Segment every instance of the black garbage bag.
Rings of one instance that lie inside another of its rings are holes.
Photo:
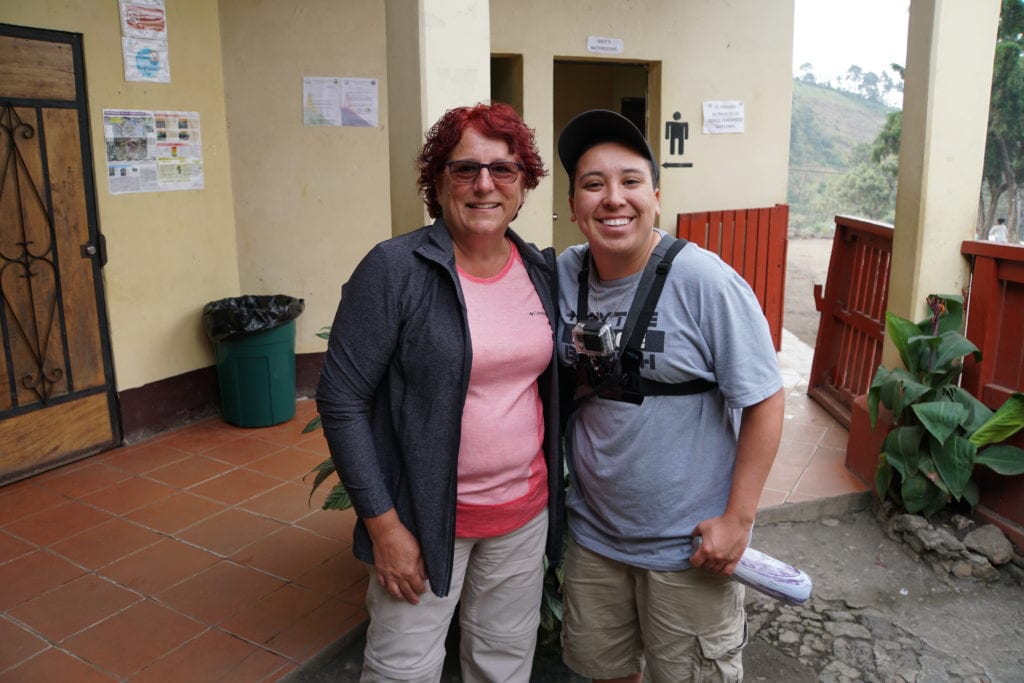
[[[304,300],[284,295],[246,295],[239,297],[227,298],[211,302],[205,305],[202,312],[202,323],[208,337],[214,342],[229,340],[245,336],[254,333],[274,329],[298,317],[304,309]]]

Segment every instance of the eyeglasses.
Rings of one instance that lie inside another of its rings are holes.
[[[484,163],[468,160],[449,161],[445,164],[451,177],[456,183],[465,184],[475,182],[482,169],[487,169],[491,178],[495,183],[505,184],[514,183],[525,166],[513,161],[497,161],[489,163]]]

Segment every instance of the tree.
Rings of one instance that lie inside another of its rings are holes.
[[[1024,0],[1003,0],[996,45],[983,176],[983,191],[979,199],[979,222],[976,227],[978,237],[983,238],[1001,210],[1005,206],[1010,241],[1020,241],[1021,190],[1024,185]]]
[[[873,159],[873,149],[864,144],[854,149],[851,159],[855,165],[847,172],[841,176],[829,187],[828,200],[835,212],[860,216],[868,219],[889,222],[894,220],[896,180],[895,168],[898,162],[896,155],[886,155],[879,162]]]
[[[814,84],[816,83],[816,79],[813,73],[813,65],[810,63],[805,63],[800,66],[800,70],[802,74],[801,79],[804,83]]]

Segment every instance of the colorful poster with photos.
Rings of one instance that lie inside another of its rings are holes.
[[[113,194],[202,189],[204,184],[200,118],[197,112],[131,110],[104,109],[103,116],[109,191]]]

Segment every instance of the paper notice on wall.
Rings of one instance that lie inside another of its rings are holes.
[[[200,189],[204,187],[200,118],[198,112],[189,112],[103,109],[103,116],[109,191],[114,194]]]
[[[342,126],[376,127],[378,123],[378,79],[360,78],[342,78],[341,98]]]
[[[704,101],[703,106],[703,134],[745,133],[745,120],[744,103],[740,101]]]
[[[341,105],[341,79],[337,77],[303,77],[303,122],[305,126],[342,126]]]
[[[119,4],[122,32],[122,36],[129,37],[166,40],[166,15],[163,0],[119,0]]]
[[[341,126],[374,127],[378,125],[379,100],[377,79],[336,77],[303,77],[303,121],[305,126]]]
[[[125,80],[130,81],[141,81],[166,83],[170,81],[167,45],[166,41],[124,37],[122,39],[125,70]]]

